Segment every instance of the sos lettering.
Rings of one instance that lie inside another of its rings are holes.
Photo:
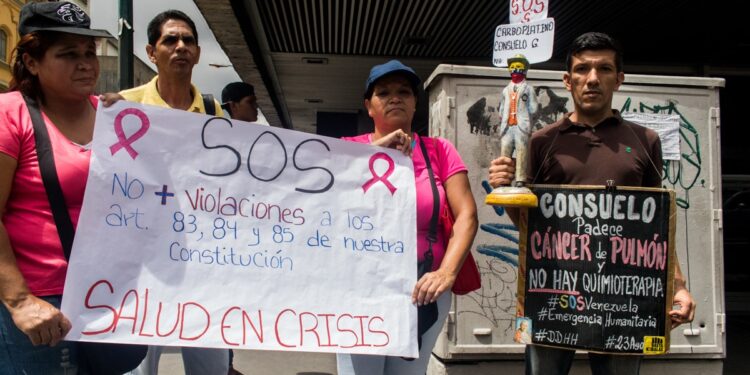
[[[511,0],[511,11],[513,15],[522,14],[522,22],[530,22],[532,14],[537,14],[542,13],[545,9],[545,2],[541,0]]]
[[[298,156],[299,152],[304,150],[307,154],[314,153],[330,152],[330,147],[322,140],[314,138],[307,139],[294,146],[291,161],[293,166],[289,166],[289,156],[287,150],[287,146],[281,138],[271,131],[263,131],[252,141],[246,155],[247,172],[258,181],[267,182],[274,181],[291,167],[297,172],[308,174],[312,173],[313,177],[308,179],[312,184],[295,187],[295,190],[304,193],[322,193],[330,190],[334,183],[334,177],[332,172],[323,166],[316,166],[309,157]],[[229,176],[238,172],[241,166],[243,157],[239,151],[230,145],[206,141],[206,135],[222,126],[234,127],[230,120],[223,118],[215,117],[205,122],[201,132],[201,139],[203,147],[207,150],[216,150],[213,152],[222,152],[225,158],[235,161],[234,166],[229,168],[209,170],[198,170],[202,175],[217,177]],[[277,167],[269,166],[270,160],[283,160],[283,164]],[[304,182],[304,178],[300,176],[293,180]],[[273,150],[271,154],[268,153],[269,147]],[[229,160],[226,165],[233,165]],[[259,147],[259,145],[266,145],[266,147]]]

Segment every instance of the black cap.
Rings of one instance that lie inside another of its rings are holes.
[[[237,102],[244,98],[248,96],[255,95],[254,91],[254,87],[250,84],[243,82],[234,82],[230,83],[223,88],[221,97],[222,99],[222,105],[225,105],[230,102]]]
[[[18,31],[21,36],[37,31],[49,31],[96,37],[113,38],[106,30],[94,30],[90,29],[90,18],[81,8],[74,4],[69,2],[32,2],[23,6],[20,13]]]

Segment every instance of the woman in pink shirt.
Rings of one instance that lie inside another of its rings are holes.
[[[58,309],[64,285],[67,264],[40,172],[35,143],[34,129],[25,97],[37,103],[49,137],[56,171],[71,220],[75,226],[78,219],[88,173],[90,153],[88,146],[92,140],[97,100],[92,94],[99,74],[99,64],[96,54],[95,37],[109,37],[109,33],[90,29],[89,17],[75,4],[64,2],[27,3],[21,10],[18,29],[21,38],[15,49],[10,92],[0,95],[0,215],[0,301],[0,363],[4,363],[0,372],[35,374],[76,374],[76,349],[74,343],[62,341],[72,324]]]
[[[411,68],[396,60],[392,60],[384,64],[374,66],[366,83],[364,104],[375,125],[374,132],[344,139],[355,142],[372,144],[397,149],[413,157],[417,200],[417,254],[419,263],[424,262],[431,247],[432,264],[418,280],[413,290],[412,301],[419,307],[420,355],[414,360],[396,357],[338,354],[337,359],[338,374],[342,375],[385,374],[425,374],[431,351],[450,309],[451,299],[451,289],[470,249],[477,230],[477,211],[467,175],[467,170],[454,146],[443,138],[421,137],[412,132],[412,120],[414,116],[420,79]],[[452,235],[445,239],[440,229],[432,247],[427,239],[434,207],[432,183],[421,146],[429,156],[439,197],[440,213],[447,204],[455,217]]]

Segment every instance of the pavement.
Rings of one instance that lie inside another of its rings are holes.
[[[251,350],[235,350],[234,367],[244,375],[336,375],[336,364],[335,355],[331,354]],[[744,302],[740,304],[732,300],[728,301],[726,355],[723,368],[723,375],[746,375],[750,373],[750,367],[748,360],[750,356],[750,293],[744,293],[738,300]],[[184,370],[179,349],[173,348],[167,348],[161,358],[159,369],[159,375],[184,375]],[[472,375],[485,375],[484,371],[475,368]]]
[[[244,375],[336,375],[336,362],[335,355],[324,353],[284,352],[276,351],[244,350],[234,350],[234,368]],[[167,348],[162,355],[159,365],[159,375],[183,375],[184,371],[181,356],[178,348]]]

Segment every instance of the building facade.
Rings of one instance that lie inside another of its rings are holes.
[[[20,9],[25,3],[25,1],[17,0],[0,0],[0,92],[7,91],[11,78],[11,67],[13,47],[15,46],[19,39],[17,30],[19,17]]]
[[[11,68],[13,48],[17,44],[19,37],[17,32],[20,10],[28,1],[20,0],[0,0],[0,92],[6,92],[9,86],[11,78]],[[97,55],[99,56],[101,68],[99,80],[96,89],[98,93],[120,91],[119,83],[118,44],[117,39],[110,39],[97,41]],[[134,87],[150,81],[155,76],[156,72],[140,59],[134,58]],[[76,4],[90,15],[89,0],[67,0]]]

